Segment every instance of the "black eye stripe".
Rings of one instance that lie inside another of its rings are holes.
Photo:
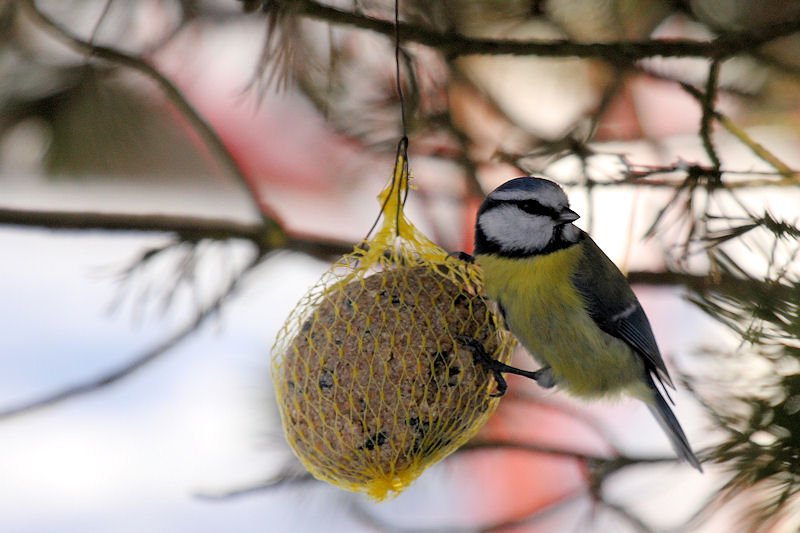
[[[557,218],[558,214],[556,210],[550,207],[545,206],[534,200],[519,200],[508,202],[515,205],[524,211],[530,214],[547,216],[554,219]]]
[[[485,202],[481,212],[491,209],[500,205],[514,205],[525,212],[533,215],[546,216],[556,220],[559,215],[557,210],[547,206],[542,205],[540,202],[531,199],[517,200],[507,199],[509,200],[489,200]]]

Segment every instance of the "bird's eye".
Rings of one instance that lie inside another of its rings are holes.
[[[545,206],[535,200],[522,200],[517,202],[518,207],[525,212],[532,215],[556,217],[556,212],[551,208]]]

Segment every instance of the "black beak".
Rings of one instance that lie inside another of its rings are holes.
[[[580,218],[578,214],[568,208],[564,208],[559,214],[557,220],[560,223],[570,223]]]

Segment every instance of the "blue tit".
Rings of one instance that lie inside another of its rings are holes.
[[[570,209],[567,196],[558,184],[542,178],[522,177],[507,182],[490,193],[479,209],[476,222],[474,259],[483,271],[486,295],[496,303],[509,329],[543,368],[532,373],[492,361],[502,394],[506,385],[499,372],[510,372],[533,378],[546,387],[555,385],[578,397],[590,399],[626,394],[644,401],[668,436],[677,454],[698,470],[703,471],[679,423],[655,383],[659,382],[666,394],[666,386],[674,387],[644,311],[623,274],[586,233],[572,223],[580,216]],[[477,348],[468,341],[464,344],[475,352]]]

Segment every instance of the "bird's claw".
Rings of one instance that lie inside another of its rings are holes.
[[[502,375],[502,371],[499,365],[504,365],[501,362],[491,358],[482,343],[473,337],[465,335],[458,335],[454,338],[466,348],[472,352],[474,361],[478,362],[491,372],[495,380],[497,387],[497,392],[490,394],[491,397],[502,397],[507,391],[508,386],[505,379]]]
[[[556,381],[552,368],[547,366],[535,371],[527,371],[506,364],[490,357],[482,343],[473,337],[465,335],[456,335],[455,340],[462,344],[465,348],[470,350],[473,354],[474,360],[482,364],[488,371],[492,372],[494,378],[497,384],[497,392],[491,395],[495,397],[503,396],[506,392],[508,387],[506,380],[501,373],[509,373],[518,375],[532,379],[543,388],[551,388],[555,385]]]

